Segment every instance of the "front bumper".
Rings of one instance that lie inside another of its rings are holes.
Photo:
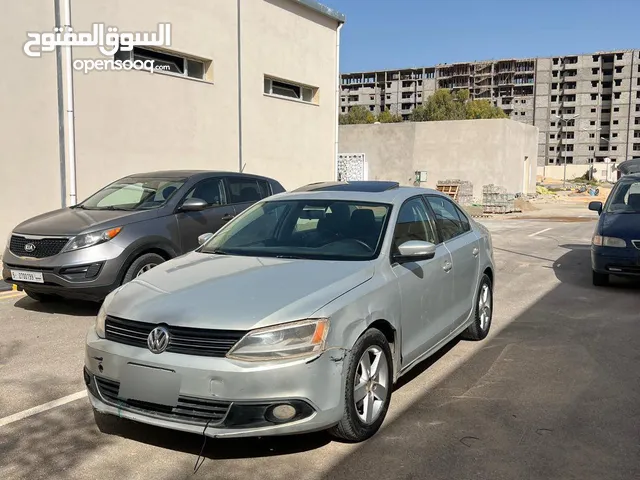
[[[108,242],[103,244],[71,252],[62,253],[49,257],[39,259],[17,256],[6,247],[3,258],[2,278],[5,282],[16,285],[20,288],[44,294],[53,294],[65,297],[89,300],[102,300],[105,296],[119,285],[120,274],[125,262],[125,257],[123,249],[114,244]],[[12,279],[11,270],[42,273],[44,283],[26,282]]]
[[[310,432],[329,428],[340,421],[344,410],[343,351],[331,350],[312,360],[297,360],[285,362],[243,362],[222,358],[202,357],[165,352],[157,355],[145,349],[117,343],[99,338],[92,328],[88,335],[85,356],[85,382],[88,382],[89,397],[94,409],[101,413],[109,414],[152,425],[215,437],[239,437],[281,435]],[[141,366],[171,370],[180,377],[180,399],[186,398],[210,404],[228,405],[228,411],[223,415],[211,420],[191,418],[174,414],[179,410],[156,405],[114,401],[114,397],[103,394],[96,380],[120,382],[122,370],[132,363]],[[255,415],[270,406],[283,403],[295,405],[303,414],[284,424],[265,421],[264,415]]]
[[[640,276],[640,250],[633,248],[620,248],[591,246],[591,256],[592,268],[596,273],[635,277]]]

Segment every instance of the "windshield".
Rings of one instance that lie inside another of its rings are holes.
[[[607,203],[606,212],[611,213],[640,213],[640,180],[620,180],[611,193]]]
[[[157,208],[165,204],[184,183],[187,179],[181,178],[138,177],[127,177],[119,180],[106,187],[75,207],[90,210],[145,210]]]
[[[206,253],[328,260],[369,260],[378,256],[391,205],[352,201],[312,200],[283,200],[262,202],[253,206],[243,215],[216,234],[200,251]]]

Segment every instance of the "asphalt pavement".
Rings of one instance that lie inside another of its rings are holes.
[[[490,336],[483,342],[455,341],[415,370],[396,387],[387,419],[377,435],[365,443],[353,445],[335,442],[322,433],[305,436],[243,440],[208,440],[204,450],[205,461],[195,476],[192,471],[203,442],[202,436],[178,433],[121,420],[110,433],[102,433],[96,428],[89,402],[83,395],[82,369],[84,337],[98,311],[95,305],[69,302],[39,304],[17,292],[0,293],[0,479],[137,479],[172,480],[196,477],[222,479],[351,479],[374,478],[405,479],[640,479],[640,352],[638,330],[640,306],[640,286],[616,280],[611,288],[596,288],[591,285],[589,242],[594,226],[593,218],[553,221],[534,219],[484,221],[492,231],[497,265],[494,320]]]

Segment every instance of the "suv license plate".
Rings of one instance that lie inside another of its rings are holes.
[[[42,272],[31,272],[27,271],[11,270],[11,275],[12,279],[16,281],[20,281],[38,283],[44,283],[43,275]]]

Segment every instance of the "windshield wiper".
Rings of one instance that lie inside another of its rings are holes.
[[[293,255],[283,254],[281,255],[275,255],[275,258],[286,259],[304,259],[304,257]]]

